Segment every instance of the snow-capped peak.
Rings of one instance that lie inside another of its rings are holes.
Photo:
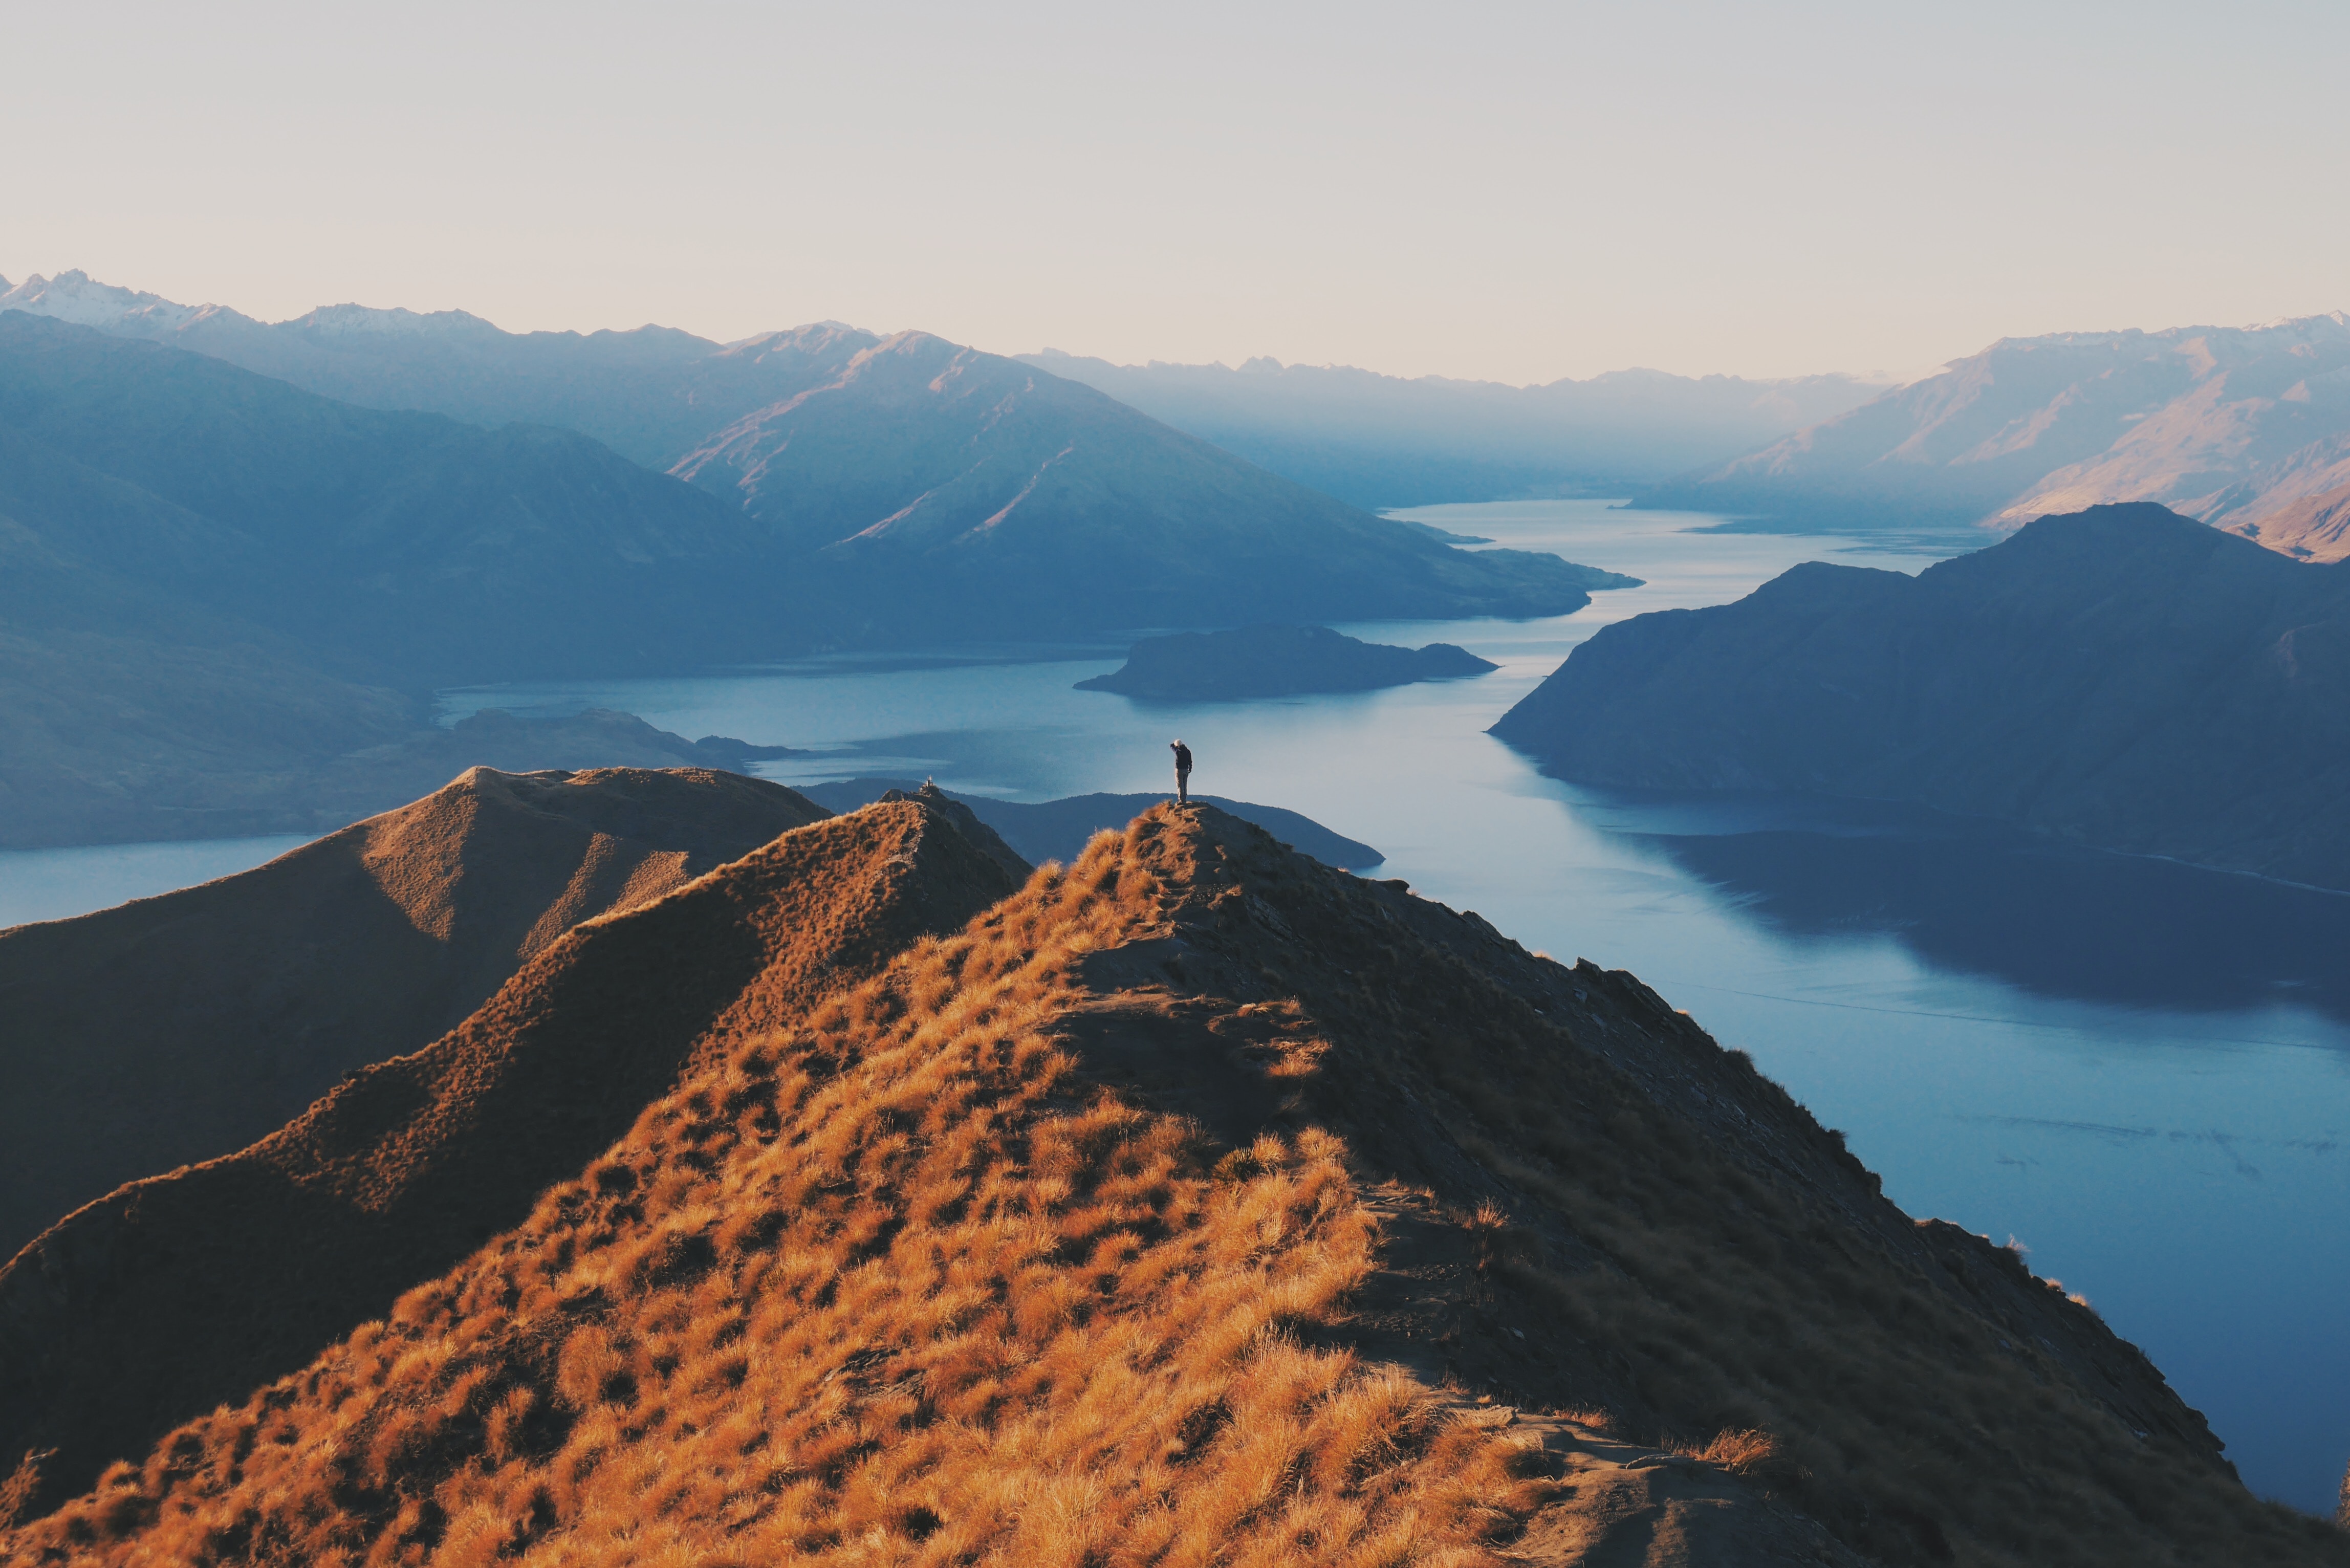
[[[202,308],[182,305],[153,294],[135,291],[95,281],[78,268],[47,278],[36,274],[0,295],[0,311],[14,309],[85,326],[117,331],[130,325],[147,331],[170,331],[193,318]]]
[[[398,307],[389,308],[369,307],[354,303],[317,307],[289,324],[321,337],[390,337],[452,332],[502,335],[494,324],[460,310],[419,313]]]

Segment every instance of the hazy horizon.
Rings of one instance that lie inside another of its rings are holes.
[[[0,100],[0,131],[16,148],[0,275],[76,269],[124,286],[279,320],[335,301],[471,311],[512,330],[667,325],[723,340],[815,318],[908,325],[1004,354],[1051,347],[1123,363],[1279,360],[1528,384],[1632,367],[1764,378],[1835,372],[1908,379],[2005,336],[2274,320],[2350,306],[2333,260],[2350,238],[2350,211],[2328,199],[2343,150],[2326,78],[2350,39],[2350,13],[2320,6],[1976,8],[1959,17],[1823,3],[1783,10],[1493,7],[1440,19],[1400,9],[1201,9],[1172,16],[1045,5],[990,16],[918,5],[826,12],[722,5],[667,15],[430,5],[380,17],[244,3],[196,12],[132,6],[94,50],[82,20],[52,10],[16,16],[11,44],[44,67]]]

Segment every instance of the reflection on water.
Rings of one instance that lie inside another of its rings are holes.
[[[1503,666],[1487,677],[1375,692],[1144,710],[1117,695],[1070,689],[1120,662],[1115,646],[847,657],[683,680],[529,685],[443,694],[446,717],[493,705],[548,713],[619,707],[675,732],[816,749],[762,767],[786,784],[858,775],[934,776],[945,787],[1019,799],[1166,789],[1167,740],[1180,734],[1198,754],[1198,789],[1293,808],[1385,853],[1380,873],[1487,918],[1528,946],[1634,971],[1839,1127],[1903,1208],[2029,1245],[2033,1266],[2084,1293],[2207,1414],[2257,1490],[2324,1510],[2350,1451],[2350,1343],[2337,1304],[2350,1291],[2350,1079],[2345,899],[2183,867],[2060,849],[1999,829],[1880,808],[1774,800],[1632,801],[1545,780],[1483,731],[1601,624],[1648,609],[1722,603],[1808,558],[1913,571],[1960,544],[1930,537],[1887,542],[1696,532],[1713,518],[1622,512],[1586,501],[1420,509],[1415,517],[1647,578],[1572,616],[1534,622],[1403,623],[1341,628],[1384,642],[1453,641]]]
[[[1603,815],[1613,830],[1636,833],[1690,874],[1742,903],[1746,913],[1789,937],[1832,944],[1867,932],[1887,932],[1932,969],[1988,976],[2043,996],[2200,1012],[2241,1012],[2287,1002],[2350,1023],[2350,895],[2210,872],[2174,863],[2054,844],[1999,824],[1962,821],[1896,806],[1831,803],[1771,803],[1783,824],[1764,829],[1737,827],[1734,805],[1717,831],[1696,830],[1686,819],[1641,827],[1642,816],[1686,817],[1685,802],[1620,803]]]

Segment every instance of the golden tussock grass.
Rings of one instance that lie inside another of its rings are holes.
[[[1161,888],[1127,865],[1114,836],[1064,871],[1052,867],[957,937],[918,944],[881,977],[819,1008],[805,1029],[753,1041],[651,1106],[606,1158],[546,1194],[528,1220],[288,1378],[173,1433],[140,1465],[119,1464],[92,1493],[11,1537],[8,1561],[367,1563],[855,1562],[900,1563],[1469,1563],[1542,1498],[1509,1448],[1440,1417],[1417,1382],[1296,1339],[1295,1327],[1326,1316],[1371,1266],[1375,1239],[1336,1139],[1313,1129],[1253,1144],[1243,1177],[1213,1169],[1192,1127],[1087,1086],[1046,1030],[1076,993],[1075,963],[1158,916]]]
[[[1554,1490],[1503,1435],[1445,1417],[1444,1376],[1734,1472],[1886,1563],[2350,1563],[2350,1538],[2251,1497],[2198,1447],[2200,1424],[2081,1306],[1986,1247],[1958,1245],[1886,1206],[1834,1140],[1742,1058],[1605,991],[1596,971],[1543,967],[1457,920],[1295,857],[1215,814],[1156,810],[943,939],[926,940],[791,1027],[745,1038],[644,1111],[628,1136],[505,1233],[295,1375],[182,1429],[81,1499],[5,1538],[8,1563],[634,1563],[1461,1564],[1491,1561]],[[1111,1094],[1078,1058],[1072,1020],[1120,986],[1123,1003],[1221,1042],[1165,1092]],[[1273,1110],[1224,1149],[1169,1107],[1251,1052]],[[1701,1079],[1738,1130],[1712,1135],[1669,1097]]]

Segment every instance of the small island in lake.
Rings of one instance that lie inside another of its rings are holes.
[[[1076,689],[1112,691],[1131,697],[1170,701],[1211,701],[1274,696],[1369,691],[1422,681],[1481,676],[1500,667],[1457,646],[1437,642],[1417,649],[1362,641],[1324,627],[1265,624],[1209,633],[1186,633],[1143,639],[1133,646],[1122,669],[1076,683]]]

